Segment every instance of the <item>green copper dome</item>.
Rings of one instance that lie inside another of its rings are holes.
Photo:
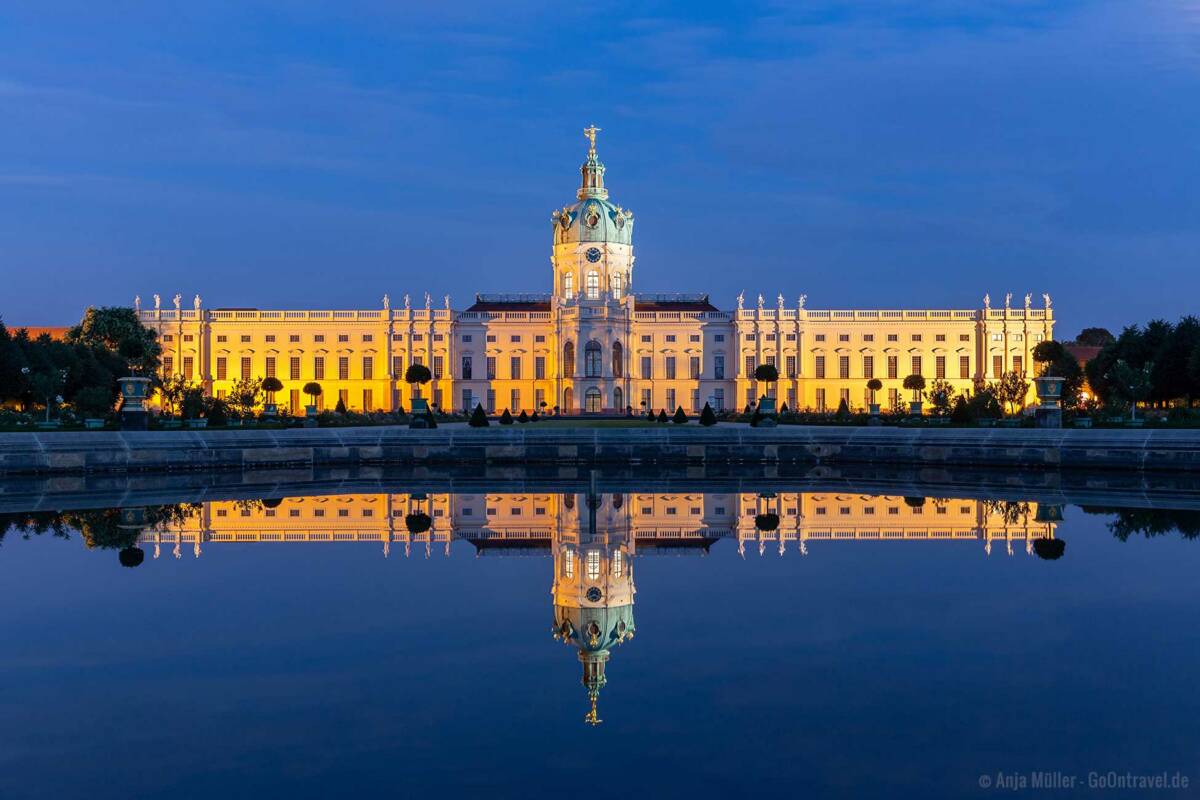
[[[577,193],[578,202],[554,212],[551,217],[555,232],[554,237],[555,244],[564,244],[585,242],[610,243],[632,245],[633,213],[610,202],[604,183],[605,166],[598,158],[595,147],[595,134],[600,130],[593,126],[584,130],[591,143],[586,160],[581,167],[581,186]]]

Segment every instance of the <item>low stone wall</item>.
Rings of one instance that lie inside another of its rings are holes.
[[[459,427],[422,431],[399,427],[384,427],[227,431],[29,433],[0,434],[0,475],[120,471],[167,471],[366,464],[625,464],[831,464],[850,463],[1023,468],[1062,468],[1177,471],[1200,470],[1200,430],[965,429],[780,426],[776,428],[669,426],[649,428],[575,428],[562,425],[475,428]]]

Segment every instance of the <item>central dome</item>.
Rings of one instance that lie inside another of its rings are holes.
[[[632,212],[610,202],[604,183],[605,166],[598,158],[595,147],[595,134],[600,130],[593,126],[584,130],[591,143],[586,159],[581,168],[581,186],[577,193],[578,202],[555,211],[551,217],[555,232],[554,244],[565,244],[585,242],[610,243],[630,245],[632,241],[633,216]]]

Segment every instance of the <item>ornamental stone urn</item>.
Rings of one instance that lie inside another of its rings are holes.
[[[923,401],[910,401],[909,407],[911,416],[918,417],[922,416],[923,410]]]
[[[263,408],[262,416],[270,418],[277,416],[278,407],[276,403],[272,402],[265,402]]]
[[[118,379],[122,401],[120,416],[120,426],[122,430],[148,430],[148,414],[145,407],[145,402],[149,392],[150,379],[138,376],[131,376]]]
[[[1041,376],[1033,379],[1041,402],[1035,413],[1037,427],[1042,428],[1062,428],[1062,411],[1060,406],[1063,384],[1063,378],[1056,376]]]
[[[418,397],[413,397],[411,401],[410,420],[409,427],[412,429],[425,429],[429,427],[427,418],[430,412],[428,401],[426,399]]]

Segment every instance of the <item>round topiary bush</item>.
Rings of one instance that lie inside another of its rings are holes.
[[[919,508],[924,506],[926,502],[926,497],[905,497],[904,500],[905,505],[914,508]]]
[[[143,563],[145,556],[145,552],[141,548],[132,546],[121,549],[118,554],[119,562],[123,567],[131,568],[139,566]]]
[[[429,515],[421,512],[407,514],[405,518],[405,525],[409,533],[414,535],[426,532],[431,528],[432,520]]]
[[[755,526],[757,530],[768,532],[776,530],[779,526],[780,520],[779,515],[769,512],[756,515],[755,520]]]
[[[1033,541],[1033,549],[1036,555],[1045,560],[1056,560],[1062,557],[1065,552],[1065,541],[1061,539],[1040,538]]]

